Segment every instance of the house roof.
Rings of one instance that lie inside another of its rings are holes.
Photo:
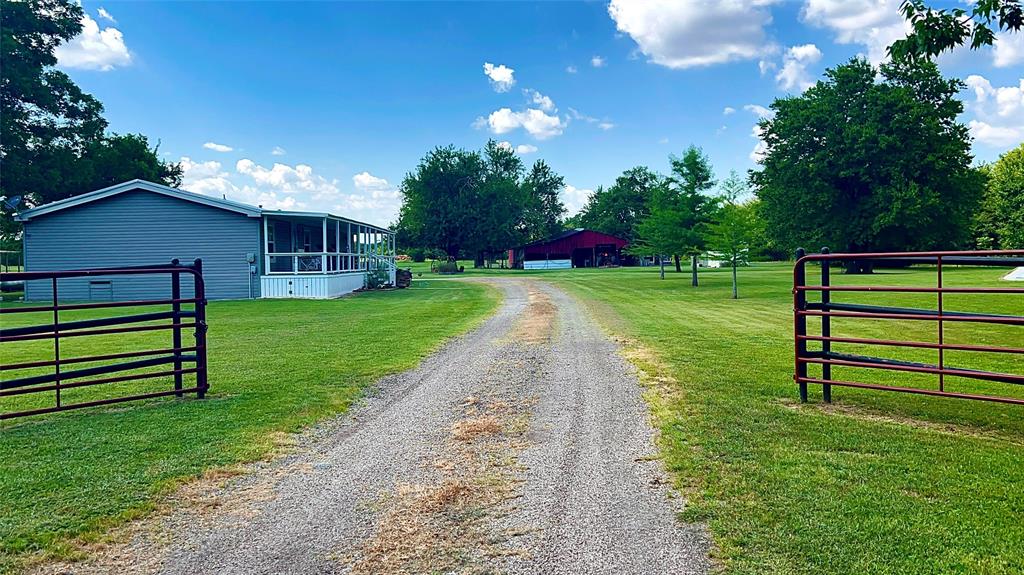
[[[266,215],[301,217],[332,218],[366,226],[383,231],[391,231],[386,228],[327,213],[278,210],[271,210],[239,202],[187,191],[139,179],[135,179],[105,188],[42,205],[20,212],[15,219],[19,221],[28,221],[34,218],[55,212],[82,205],[134,190],[142,190],[160,194],[179,199],[230,211],[256,218]]]

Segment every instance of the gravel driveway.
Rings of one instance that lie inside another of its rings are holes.
[[[125,543],[103,547],[87,562],[46,568],[60,573],[129,572],[181,574],[434,573],[545,573],[672,574],[708,572],[710,541],[703,527],[679,522],[652,444],[653,434],[634,371],[619,357],[617,348],[567,293],[535,280],[493,279],[506,296],[499,311],[476,330],[447,344],[418,368],[383,380],[362,406],[303,435],[292,455],[264,465],[174,510],[136,526]]]

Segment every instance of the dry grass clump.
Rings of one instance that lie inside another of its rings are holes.
[[[437,573],[480,574],[492,572],[490,567],[498,557],[514,553],[504,545],[504,535],[494,532],[492,518],[507,511],[504,505],[517,496],[518,481],[514,477],[515,456],[509,456],[522,445],[521,436],[526,427],[510,423],[523,417],[505,402],[470,396],[461,403],[462,417],[452,424],[444,452],[429,466],[441,475],[440,480],[433,484],[400,484],[388,499],[389,505],[380,520],[377,531],[355,555],[347,558],[353,574],[404,574]]]
[[[528,303],[526,309],[517,320],[509,335],[510,340],[531,345],[543,344],[550,341],[555,317],[557,316],[557,309],[547,294],[531,286],[528,290]]]

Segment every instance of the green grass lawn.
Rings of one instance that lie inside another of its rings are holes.
[[[167,490],[210,469],[266,457],[281,445],[282,434],[346,410],[366,384],[384,375],[410,368],[447,338],[466,331],[493,310],[499,296],[485,286],[456,282],[417,281],[412,289],[361,294],[332,301],[278,300],[215,302],[208,307],[210,393],[207,400],[169,398],[0,422],[0,572],[13,569],[29,555],[67,556],[71,538],[95,536],[109,526],[147,511]],[[132,334],[130,347],[121,339],[103,336],[67,339],[62,354],[71,356],[170,346],[167,331]],[[2,362],[50,359],[44,342],[4,344]],[[52,394],[0,398],[0,411],[53,404]],[[100,398],[119,391],[116,387],[102,386],[65,391],[65,402]],[[121,391],[167,389],[168,381],[124,383]],[[64,313],[62,320],[110,314],[110,310]],[[21,314],[3,317],[5,325],[27,320]]]
[[[707,522],[714,536],[716,558],[732,573],[956,573],[971,574],[1024,573],[1024,407],[834,387],[834,408],[820,403],[820,389],[811,388],[812,403],[800,406],[793,377],[791,266],[768,264],[740,270],[740,300],[731,300],[728,270],[701,271],[701,288],[690,288],[688,273],[670,273],[663,282],[652,269],[579,270],[538,273],[585,299],[610,330],[636,342],[630,352],[652,383],[648,394],[662,434],[661,447],[667,464],[690,499],[686,519]],[[833,320],[833,335],[901,338],[936,341],[934,322]],[[948,325],[946,340],[1022,346],[1024,327]],[[947,296],[946,309],[1024,314],[1020,295]],[[934,286],[934,272],[916,269],[853,277],[835,274],[833,282]],[[834,378],[935,387],[935,376],[836,368]],[[982,367],[1024,373],[1020,357],[947,353],[947,365]],[[997,279],[1006,270],[948,269],[946,286],[1007,285]],[[948,379],[947,389],[1024,397],[1023,387]],[[934,296],[870,296],[834,296],[834,301],[885,302],[912,307],[934,307]],[[934,361],[934,352],[913,350],[889,356]]]

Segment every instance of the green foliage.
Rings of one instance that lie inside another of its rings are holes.
[[[585,227],[626,239],[632,245],[638,238],[637,225],[650,214],[650,205],[653,197],[662,185],[662,177],[645,167],[639,166],[626,171],[616,179],[613,185],[607,188],[599,187],[590,198],[575,220],[579,224],[572,227]]]
[[[61,0],[33,0],[26,2],[3,0],[0,12],[3,67],[0,73],[0,157],[4,169],[0,184],[0,197],[23,197],[22,205],[38,205],[90,191],[137,177],[169,185],[180,185],[182,170],[178,164],[162,162],[143,135],[104,135],[107,125],[100,102],[80,90],[65,73],[52,68],[56,63],[54,48],[81,32],[82,7],[77,3]],[[12,221],[12,210],[0,207],[0,237],[10,240],[18,235],[21,226]]]
[[[368,290],[375,290],[382,289],[390,283],[390,274],[388,269],[383,266],[378,266],[377,268],[369,270],[365,275],[364,288]]]
[[[537,160],[527,175],[523,183],[527,202],[524,215],[525,235],[527,241],[537,241],[556,235],[562,230],[562,218],[566,210],[560,199],[559,194],[565,187],[564,178],[556,173],[542,160]]]
[[[750,203],[737,203],[733,201],[728,201],[717,213],[717,221],[710,226],[709,241],[709,247],[721,254],[721,259],[727,262],[732,269],[733,284],[732,289],[733,299],[738,298],[737,274],[736,267],[749,264],[749,256],[756,238],[760,237],[760,221],[757,216],[756,207]]]
[[[960,247],[969,243],[970,224],[983,184],[981,176],[971,167],[970,140],[967,128],[956,120],[964,106],[954,97],[964,86],[959,80],[942,78],[934,63],[897,63],[881,66],[881,81],[876,81],[877,71],[865,61],[856,59],[826,72],[826,78],[800,96],[778,99],[771,105],[776,115],[760,123],[767,149],[760,171],[751,172],[771,240],[788,249],[801,245],[832,247],[836,251],[905,250]]]
[[[983,201],[975,222],[975,235],[980,249],[1024,249],[1024,143],[1002,155],[997,162],[984,168],[987,180]]]
[[[481,153],[457,149],[453,146],[434,149],[423,158],[415,171],[407,175],[402,184],[403,203],[397,227],[400,245],[440,249],[453,261],[462,253],[474,254],[479,264],[487,255],[499,253],[532,238],[546,237],[556,229],[564,208],[557,195],[564,184],[563,180],[542,161],[536,162],[528,174],[514,151],[491,140]]]
[[[993,44],[996,30],[1019,32],[1024,24],[1024,11],[1020,0],[978,0],[972,3],[969,11],[962,7],[935,10],[927,6],[923,0],[904,0],[900,10],[913,27],[907,38],[894,42],[888,49],[889,55],[896,60],[918,61],[931,58],[963,44],[969,40],[972,50]]]

